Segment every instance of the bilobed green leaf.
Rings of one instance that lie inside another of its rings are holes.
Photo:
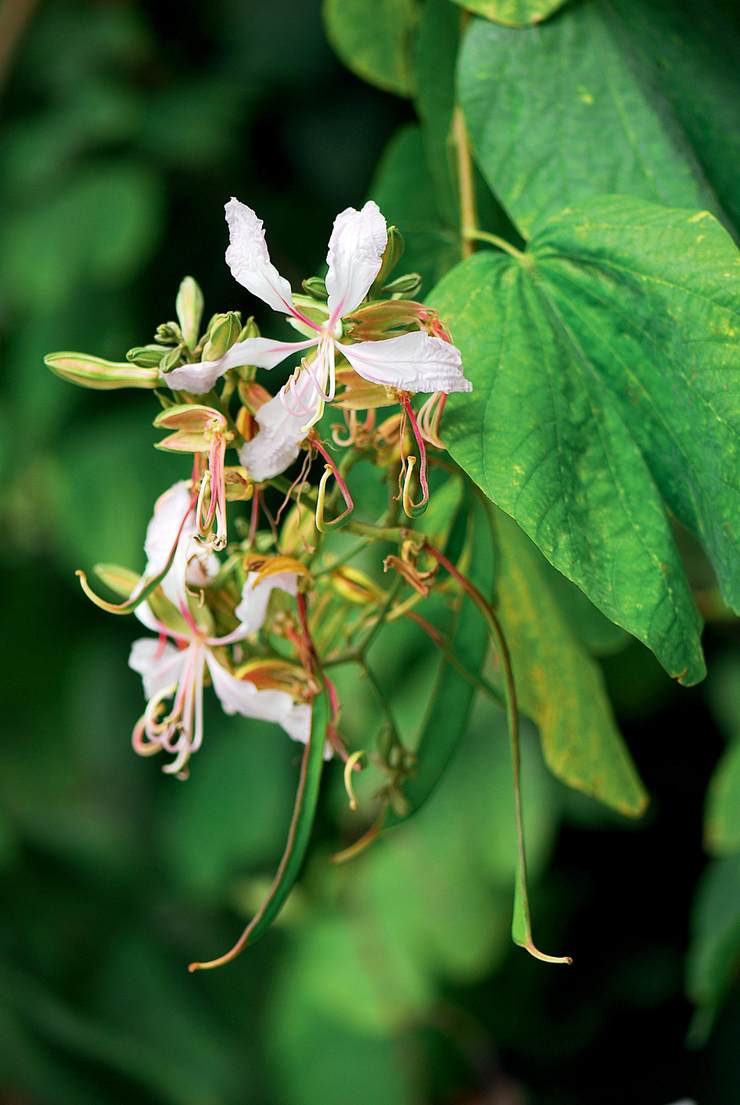
[[[676,34],[664,0],[644,4],[644,0],[615,4],[608,0],[590,0],[568,7],[537,30],[519,31],[476,20],[466,37],[459,68],[459,92],[478,163],[490,185],[523,235],[529,236],[536,220],[583,198],[604,193],[628,193],[662,203],[691,207],[707,207],[722,218],[723,202],[716,189],[727,190],[732,156],[724,142],[737,129],[728,118],[738,94],[727,96],[727,67],[706,50],[698,58],[684,41],[663,56],[663,44]],[[710,97],[723,122],[713,119],[705,91],[698,92],[701,104],[698,121],[693,117],[697,91],[702,89],[705,77],[717,94]],[[719,172],[718,133],[721,129],[725,165]],[[636,29],[657,19],[652,38]],[[722,57],[727,49],[718,34],[716,55]],[[671,63],[677,50],[680,56],[675,70]]]
[[[525,255],[478,254],[447,275],[431,299],[450,325],[475,389],[471,396],[452,397],[444,430],[450,452],[494,502],[516,519],[554,566],[580,587],[604,614],[649,646],[669,673],[690,684],[704,675],[699,622],[661,500],[701,538],[713,562],[728,602],[740,605],[737,547],[738,361],[736,288],[739,265],[733,242],[710,215],[669,209],[628,197],[602,197],[565,211],[542,226]]]
[[[510,648],[519,701],[522,710],[537,724],[546,762],[554,774],[567,784],[628,815],[640,815],[648,799],[615,723],[600,671],[576,638],[557,601],[550,582],[551,570],[529,539],[512,520],[498,510],[495,523],[499,569],[497,577],[497,611]]]
[[[417,0],[324,0],[324,20],[329,41],[345,65],[362,78],[384,90],[407,96],[413,92],[413,77],[411,59],[411,40],[418,18]]]
[[[461,7],[468,11],[484,17],[495,22],[514,27],[520,27],[539,23],[561,7],[565,0],[453,0]]]

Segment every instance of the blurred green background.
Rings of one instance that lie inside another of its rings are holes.
[[[184,965],[227,948],[258,901],[282,848],[296,777],[296,748],[277,731],[213,713],[189,783],[179,784],[130,752],[130,730],[143,705],[140,683],[125,663],[136,628],[129,620],[107,618],[82,600],[72,569],[111,559],[140,569],[142,537],[155,496],[183,473],[175,458],[152,452],[152,403],[144,393],[82,393],[54,378],[41,363],[49,349],[83,349],[116,359],[172,315],[179,278],[191,272],[204,288],[207,311],[253,308],[224,265],[223,201],[235,193],[265,218],[274,262],[294,283],[318,269],[335,212],[366,197],[383,147],[411,109],[342,70],[325,41],[317,0],[215,0],[207,4],[6,0],[0,11],[2,121],[0,125],[0,300],[4,736],[0,764],[0,868],[3,884],[0,955],[0,1103],[13,1105],[444,1105],[662,1105],[688,1095],[702,1105],[727,1105],[740,1099],[740,999],[735,987],[740,939],[740,869],[737,855],[709,861],[701,848],[704,792],[724,746],[740,733],[740,643],[721,622],[706,631],[711,679],[689,692],[674,686],[637,644],[603,659],[615,709],[652,797],[649,814],[635,826],[555,783],[542,764],[533,731],[526,732],[525,778],[537,930],[544,945],[575,955],[572,971],[544,967],[509,945],[512,844],[507,750],[498,715],[482,705],[449,775],[421,815],[347,868],[330,868],[328,855],[361,832],[344,803],[339,770],[329,769],[314,847],[303,880],[274,932],[226,971],[190,977]],[[401,631],[375,662],[411,728],[431,677],[429,658]],[[344,728],[357,741],[373,723],[371,700],[354,684]]]

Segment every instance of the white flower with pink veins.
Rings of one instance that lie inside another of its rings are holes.
[[[130,667],[142,676],[147,706],[133,733],[134,749],[145,756],[164,750],[174,757],[162,770],[184,778],[189,757],[200,748],[203,738],[203,694],[206,671],[225,712],[278,723],[294,740],[307,741],[310,728],[310,706],[297,702],[283,690],[259,690],[253,683],[232,674],[217,657],[215,650],[227,647],[256,632],[264,622],[272,589],[277,588],[296,595],[296,573],[277,573],[258,582],[256,573],[249,573],[244,584],[241,601],[234,612],[239,624],[230,634],[220,637],[210,635],[195,605],[188,602],[188,589],[203,586],[218,571],[219,561],[198,542],[195,512],[187,481],[176,484],[158,499],[146,534],[147,575],[161,571],[185,517],[173,563],[161,587],[173,609],[166,623],[157,617],[148,601],[137,606],[136,614],[146,627],[159,634],[159,639],[147,638],[134,641],[129,660]]]
[[[293,353],[312,350],[277,396],[262,406],[255,415],[261,431],[239,451],[242,462],[256,481],[278,475],[297,457],[301,444],[312,425],[321,417],[324,404],[334,399],[336,354],[342,354],[357,374],[372,383],[405,392],[447,393],[471,391],[471,384],[463,375],[460,351],[452,344],[421,330],[378,340],[344,344],[342,319],[353,312],[365,298],[380,269],[387,242],[387,223],[375,202],[369,201],[359,210],[348,208],[335,218],[327,255],[328,318],[323,326],[311,320],[296,307],[289,282],[279,274],[270,261],[262,223],[253,210],[232,197],[225,209],[231,239],[225,258],[235,279],[276,311],[287,316],[312,337],[296,342],[275,341],[265,337],[251,338],[233,345],[220,360],[183,365],[161,376],[169,387],[196,393],[209,392],[227,369],[246,364],[270,370]]]

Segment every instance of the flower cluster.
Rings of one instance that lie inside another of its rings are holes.
[[[307,279],[299,295],[271,263],[260,218],[248,207],[233,198],[225,205],[230,241],[225,258],[236,280],[281,316],[300,336],[288,342],[260,335],[253,320],[231,311],[213,315],[202,334],[203,297],[193,278],[184,279],[177,298],[177,321],[158,326],[153,343],[133,348],[120,364],[77,353],[51,353],[45,361],[59,376],[83,386],[105,389],[130,387],[154,389],[162,407],[153,424],[166,433],[159,448],[192,455],[191,474],[159,497],[145,539],[146,568],[141,576],[106,565],[97,574],[122,600],[117,603],[102,599],[79,572],[88,597],[108,611],[134,614],[155,636],[134,641],[129,665],[142,676],[147,705],[133,732],[133,748],[143,756],[166,752],[164,771],[185,779],[191,757],[203,743],[204,688],[209,684],[225,712],[275,722],[295,740],[307,742],[311,727],[311,702],[317,691],[315,637],[335,607],[333,639],[322,640],[324,658],[334,656],[391,614],[387,594],[373,579],[321,549],[321,535],[353,521],[354,505],[348,472],[364,456],[391,477],[386,525],[424,510],[429,497],[427,445],[441,450],[440,420],[448,393],[470,390],[458,353],[437,313],[408,296],[420,287],[416,274],[389,279],[404,247],[397,229],[387,225],[375,202],[337,216],[328,245],[326,276]],[[326,747],[350,759],[339,734],[339,703],[329,678],[321,677],[333,705]],[[297,360],[286,382],[272,396],[256,377],[292,357]],[[386,565],[417,588],[414,542],[403,556],[388,556]],[[310,501],[316,521],[313,537],[305,530],[303,510]],[[313,630],[302,599],[311,591],[314,599]],[[229,504],[246,504],[235,523],[227,517]],[[338,411],[343,423],[326,424],[326,408]],[[304,455],[292,482],[282,474]],[[415,409],[411,398],[423,392],[422,406]],[[319,479],[312,479],[316,458],[321,460]],[[396,752],[394,773],[403,770]]]

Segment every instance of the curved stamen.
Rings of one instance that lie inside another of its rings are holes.
[[[429,491],[427,477],[427,468],[426,449],[423,436],[419,428],[408,394],[401,392],[400,401],[403,411],[403,418],[400,431],[401,467],[400,479],[402,479],[401,496],[404,511],[408,517],[415,517],[426,509],[429,499]],[[417,456],[406,457],[404,451],[405,423],[408,419],[417,444],[419,469],[418,475],[421,497],[418,502],[414,502],[412,495],[412,484],[417,460]]]
[[[318,488],[315,517],[315,523],[319,532],[324,532],[328,529],[343,524],[354,509],[354,502],[348,487],[333,459],[323,446],[315,434],[311,439],[311,444],[322,456],[325,462],[325,469]],[[333,475],[345,503],[345,510],[332,520],[326,520],[324,514],[327,483]]]

